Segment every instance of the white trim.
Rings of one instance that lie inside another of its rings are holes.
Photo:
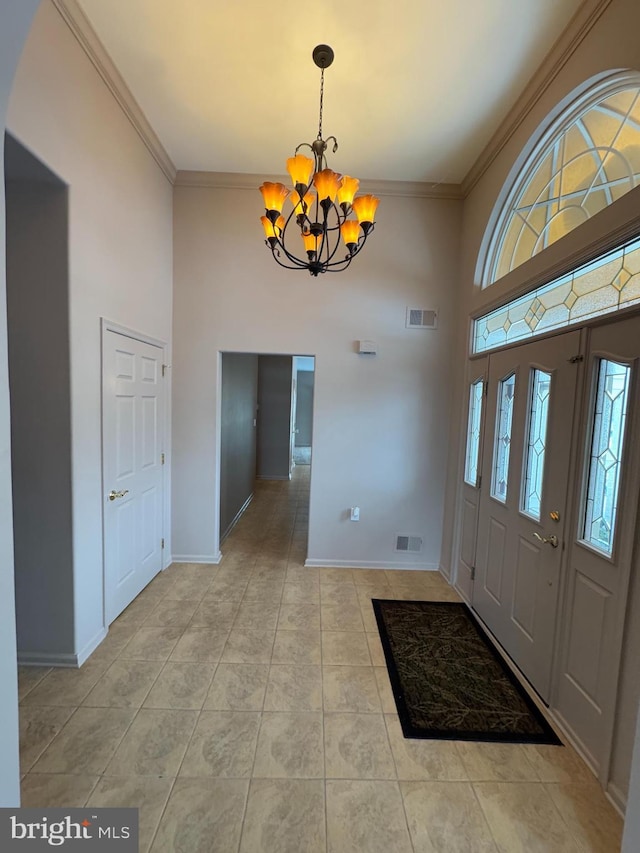
[[[221,536],[221,543],[229,535],[244,513],[253,499],[254,495],[252,492],[238,511],[232,521],[229,525],[227,529]]]
[[[108,630],[103,627],[83,648],[80,652],[76,653],[19,652],[18,653],[18,664],[22,666],[37,666],[75,668],[79,668],[91,655],[108,635]]]
[[[426,571],[439,572],[439,565],[434,563],[406,563],[395,561],[373,561],[313,559],[307,558],[304,563],[304,567],[351,568],[378,569],[395,570]]]
[[[99,38],[77,0],[51,0],[63,19],[106,85],[108,89],[170,183],[174,182],[177,170],[171,158]]]
[[[200,555],[178,554],[173,554],[171,562],[202,564],[212,564],[216,565],[220,563],[222,559],[222,554],[219,550],[216,555]]]
[[[178,170],[174,182],[175,186],[219,189],[250,190],[254,192],[263,181],[268,180],[285,183],[290,183],[290,178],[283,175],[270,175],[258,174]],[[464,197],[461,186],[457,184],[422,182],[371,180],[361,180],[359,189],[382,196],[416,197],[460,200]]]
[[[523,91],[518,97],[513,107],[502,122],[463,180],[461,186],[465,198],[469,194],[527,118],[538,102],[544,95],[574,53],[613,0],[584,0],[573,17]]]
[[[627,803],[627,795],[616,785],[610,782],[605,793],[605,794],[623,819],[624,819]]]

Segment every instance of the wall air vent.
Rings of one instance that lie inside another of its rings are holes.
[[[405,535],[399,534],[396,538],[396,543],[395,550],[398,552],[406,552],[417,553],[422,551],[423,539],[418,536]]]
[[[406,328],[421,329],[436,329],[438,324],[438,314],[437,310],[429,309],[416,309],[407,307],[406,316]]]

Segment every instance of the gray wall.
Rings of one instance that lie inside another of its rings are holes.
[[[314,379],[314,371],[298,370],[296,378],[296,401],[295,424],[296,429],[295,440],[295,445],[299,447],[310,447],[312,442],[313,399]]]
[[[221,541],[229,531],[238,513],[253,493],[256,470],[256,429],[254,425],[257,407],[258,371],[258,356],[248,354],[223,353],[222,359],[221,415],[220,511],[220,523]]]
[[[70,408],[67,187],[8,137],[5,152],[7,236],[7,299],[12,457],[17,638],[19,654],[72,654],[74,647],[74,607],[71,503],[71,441]]]
[[[258,477],[266,479],[288,479],[290,471],[290,451],[292,360],[291,356],[260,356],[258,360],[258,411],[257,464],[256,473]]]
[[[0,807],[13,807],[20,803],[18,747],[18,720],[13,555],[9,400],[5,298],[5,205],[4,182],[0,180]],[[0,122],[4,125],[9,96],[15,71],[33,17],[40,0],[11,0],[0,5]],[[4,165],[4,148],[0,144],[0,171]]]

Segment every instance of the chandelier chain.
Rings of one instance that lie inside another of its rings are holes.
[[[320,141],[322,138],[322,131],[323,109],[324,80],[324,67],[322,67],[321,70],[320,98],[319,121],[318,138]]]

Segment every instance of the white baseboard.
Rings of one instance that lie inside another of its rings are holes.
[[[422,571],[430,571],[439,572],[439,565],[431,563],[410,563],[387,561],[326,560],[320,559],[309,558],[305,560],[304,567],[311,567],[344,568],[365,568],[395,570]]]
[[[254,496],[252,492],[242,506],[238,511],[226,530],[220,537],[220,543],[222,544],[226,538],[232,531],[246,510],[253,499]]]
[[[91,641],[78,653],[17,652],[18,665],[25,666],[33,666],[79,668],[89,657],[106,637],[108,632],[106,628],[101,628]]]
[[[175,554],[172,556],[171,563],[175,562],[201,564],[219,564],[222,558],[222,554],[219,550],[216,555],[188,555]]]

